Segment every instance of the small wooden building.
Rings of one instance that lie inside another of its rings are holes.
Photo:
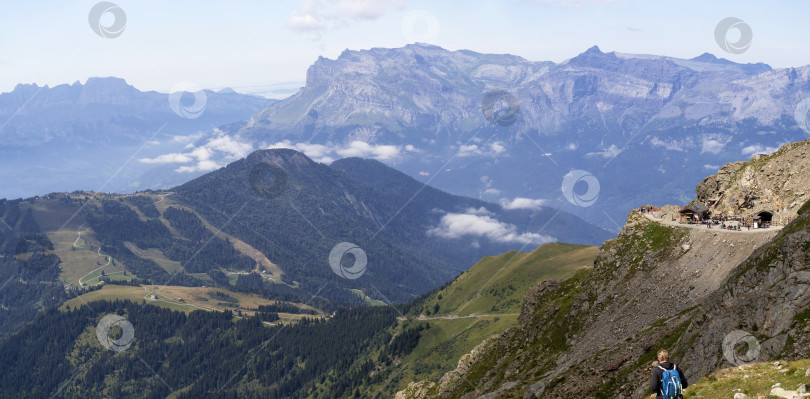
[[[679,212],[683,221],[685,219],[702,220],[709,216],[709,208],[702,204],[695,204],[682,208]]]

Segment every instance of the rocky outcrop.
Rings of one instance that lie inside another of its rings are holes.
[[[810,160],[810,140],[786,145],[771,155],[756,155],[747,162],[736,162],[723,166],[717,174],[706,178],[696,187],[697,201],[704,204],[710,201],[718,201],[711,208],[714,214],[735,215],[750,218],[764,212],[771,213],[775,221],[788,221],[795,217],[800,206],[810,199]]]
[[[810,220],[810,214],[805,213],[781,232],[771,243],[758,249],[753,255],[734,270],[726,283],[701,305],[701,311],[683,337],[677,349],[683,354],[681,362],[690,365],[690,371],[697,375],[705,375],[730,362],[746,362],[751,355],[760,360],[783,359],[789,360],[810,357],[810,231],[806,228]],[[728,346],[724,347],[724,341],[735,330],[747,332],[751,338],[740,339],[748,343],[742,347],[744,353],[730,352]]]

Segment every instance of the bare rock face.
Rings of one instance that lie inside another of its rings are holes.
[[[742,216],[748,218],[767,212],[771,214],[774,221],[784,223],[796,217],[798,209],[810,198],[810,161],[807,156],[810,152],[810,140],[788,144],[771,155],[756,155],[747,162],[738,162],[727,164],[715,175],[706,178],[696,187],[697,201],[704,204],[710,201],[718,201],[711,209],[714,214]]]
[[[519,324],[526,324],[535,315],[540,298],[545,294],[557,290],[560,286],[560,280],[545,280],[536,286],[531,288],[525,299],[524,299],[519,317]]]
[[[726,187],[730,185],[737,171],[742,168],[745,162],[736,162],[725,165],[721,168],[716,175],[709,176],[699,183],[696,188],[697,200],[702,203],[705,203],[710,200],[720,198],[723,196]]]

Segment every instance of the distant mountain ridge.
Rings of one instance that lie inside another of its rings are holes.
[[[741,64],[706,53],[691,59],[606,52],[595,46],[562,63],[529,61],[513,55],[482,54],[467,50],[449,51],[432,45],[414,44],[394,49],[346,50],[335,60],[320,57],[307,71],[307,84],[301,91],[254,114],[248,123],[225,131],[258,147],[295,147],[326,163],[353,154],[385,161],[419,180],[450,192],[492,201],[522,197],[548,200],[549,205],[576,213],[601,226],[616,230],[631,204],[651,201],[674,203],[686,200],[695,180],[701,179],[723,164],[749,158],[752,154],[771,151],[785,142],[803,140],[807,134],[794,117],[804,98],[810,96],[810,67],[774,69],[765,64]],[[585,170],[601,182],[599,197],[589,208],[570,204],[560,188],[564,176],[573,170]],[[514,121],[500,120],[505,112],[513,114]],[[497,103],[484,101],[494,93]]]
[[[514,55],[482,54],[467,50],[449,51],[432,45],[415,44],[395,49],[345,50],[335,61],[321,57],[308,69],[306,86],[287,99],[276,102],[226,91],[206,93],[205,111],[196,119],[186,119],[171,111],[166,93],[140,92],[117,79],[89,79],[87,83],[44,88],[22,84],[13,92],[0,95],[0,116],[14,116],[0,132],[8,141],[0,150],[7,161],[0,170],[9,187],[1,196],[11,197],[75,189],[127,192],[148,188],[169,188],[263,148],[294,148],[325,164],[344,157],[374,158],[445,191],[493,202],[527,198],[579,215],[593,223],[616,232],[632,202],[686,203],[694,181],[715,172],[721,164],[747,159],[754,154],[772,151],[785,142],[803,140],[810,131],[802,112],[810,103],[810,67],[774,69],[765,64],[741,64],[706,53],[691,59],[601,51],[595,46],[565,62],[530,61]],[[573,184],[566,193],[562,181],[573,171],[579,176],[591,175],[600,183],[596,198],[585,206],[573,199],[587,192],[584,183]],[[188,108],[195,103],[189,92],[182,99]],[[25,145],[41,145],[35,153],[28,154]]]
[[[209,90],[173,96],[153,91],[140,91],[122,79],[90,77],[84,84],[78,82],[51,87],[32,84],[18,84],[13,91],[0,94],[0,136],[3,142],[0,153],[4,160],[0,168],[0,177],[5,183],[0,192],[0,197],[24,197],[55,191],[83,189],[128,192],[139,188],[160,187],[177,184],[189,179],[188,173],[172,177],[164,176],[162,181],[144,181],[142,175],[156,166],[138,162],[137,158],[180,150],[188,144],[205,138],[216,127],[246,119],[250,114],[274,101],[255,96],[239,94],[230,90],[215,92]],[[193,114],[176,113],[173,107],[197,112]]]

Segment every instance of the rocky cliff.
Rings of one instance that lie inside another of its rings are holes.
[[[785,145],[776,152],[766,155],[756,155],[747,162],[736,162],[723,166],[717,174],[706,178],[696,187],[697,201],[704,203],[714,199],[718,202],[712,207],[715,213],[727,215],[737,215],[749,218],[766,212],[771,214],[776,221],[787,221],[795,217],[799,208],[810,198],[810,161],[807,156],[810,151],[810,140]]]
[[[592,116],[632,128],[645,122],[628,115],[621,117],[617,115],[630,111],[675,122],[678,118],[709,123],[731,123],[751,118],[764,125],[773,123],[785,114],[793,115],[794,102],[783,94],[798,82],[807,82],[810,71],[808,67],[773,70],[765,64],[749,65],[738,64],[706,54],[689,60],[662,56],[626,54],[602,51],[596,46],[565,62],[531,61],[513,55],[485,54],[465,50],[451,51],[427,44],[412,44],[399,49],[377,48],[362,51],[346,50],[335,60],[320,58],[308,69],[306,86],[297,94],[265,109],[255,115],[256,126],[293,135],[307,134],[303,127],[310,126],[316,130],[341,129],[351,126],[373,128],[383,135],[416,126],[432,132],[444,127],[457,133],[487,122],[479,109],[488,90],[508,90],[520,103],[521,118],[517,122],[518,131],[542,130],[549,133],[576,119]],[[711,97],[715,105],[710,107],[702,101]]]

